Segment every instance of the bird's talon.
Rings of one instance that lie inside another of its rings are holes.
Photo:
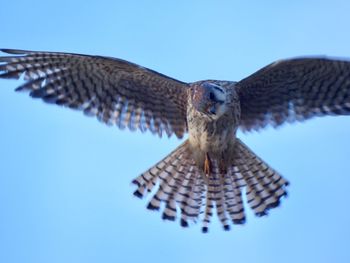
[[[210,177],[211,169],[211,163],[208,153],[206,153],[206,155],[204,165],[204,172],[208,179]]]

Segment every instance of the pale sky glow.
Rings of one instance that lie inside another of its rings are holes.
[[[255,152],[290,181],[288,198],[282,200],[281,207],[271,210],[267,217],[257,218],[247,208],[247,223],[243,226],[233,226],[231,232],[224,232],[216,218],[212,223],[208,234],[202,234],[198,224],[184,230],[178,223],[161,221],[161,213],[146,210],[146,201],[132,197],[134,189],[130,181],[161,159],[182,142],[173,137],[160,139],[148,133],[123,131],[103,125],[93,118],[84,117],[82,113],[46,104],[14,90],[21,82],[0,79],[0,262],[12,263],[143,262],[250,262],[349,262],[350,227],[349,196],[350,117],[334,117],[314,119],[304,123],[287,124],[276,130],[269,128],[258,133],[239,133],[239,137]],[[277,59],[306,55],[322,55],[350,58],[350,2],[345,0],[245,1],[67,1],[26,1],[3,1],[0,10],[2,24],[0,47],[104,55],[125,59],[186,82],[204,79],[225,79],[238,81]]]

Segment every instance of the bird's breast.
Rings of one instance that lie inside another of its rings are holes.
[[[236,121],[232,119],[233,117],[229,115],[225,115],[215,121],[210,119],[195,112],[193,116],[189,116],[188,120],[189,136],[189,140],[190,146],[192,150],[193,156],[197,163],[201,164],[204,159],[206,154],[209,154],[210,157],[218,160],[222,159],[222,156],[227,155],[233,152],[233,148],[234,146],[236,129],[237,129]]]

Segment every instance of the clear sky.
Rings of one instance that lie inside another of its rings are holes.
[[[45,104],[13,91],[19,83],[15,81],[0,80],[0,262],[52,263],[101,262],[341,262],[350,262],[350,198],[349,193],[350,117],[314,119],[308,122],[282,126],[278,131],[269,128],[259,133],[239,134],[240,138],[291,182],[288,199],[283,200],[281,208],[272,210],[268,217],[258,219],[249,211],[246,225],[233,227],[230,232],[224,232],[216,218],[212,224],[209,234],[202,234],[198,224],[186,230],[172,222],[162,222],[160,213],[145,210],[146,201],[133,198],[131,180],[166,155],[181,142],[175,138],[161,139],[149,134],[133,133],[104,126],[95,119],[84,117],[81,113]],[[71,1],[14,1],[1,2],[0,15],[2,23],[0,47],[106,55],[126,59],[187,82],[203,79],[217,79],[240,80],[276,59],[305,55],[326,55],[350,58],[350,2],[346,0],[241,1]]]

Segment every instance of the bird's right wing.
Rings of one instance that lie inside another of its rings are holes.
[[[169,136],[174,133],[180,138],[187,130],[186,113],[188,84],[176,80],[151,70],[120,59],[97,56],[90,56],[78,54],[1,49],[1,51],[12,55],[0,57],[0,78],[9,78],[18,79],[23,76],[25,83],[16,89],[19,90],[30,91],[30,96],[40,98],[47,102],[63,105],[71,108],[83,110],[85,114],[95,116],[100,120],[108,124],[116,125],[120,128],[128,127],[133,130],[138,128],[142,131],[148,130],[160,135],[164,132]]]
[[[237,83],[238,93],[240,97],[241,107],[241,123],[240,128],[243,130],[257,130],[269,125],[276,127],[287,121],[291,122],[305,120],[315,116],[338,115],[350,115],[350,62],[345,60],[321,58],[297,58],[278,61],[267,66]]]

